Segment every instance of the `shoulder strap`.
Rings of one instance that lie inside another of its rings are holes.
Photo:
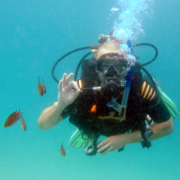
[[[97,84],[98,75],[95,69],[95,59],[89,59],[87,60],[83,60],[81,66],[81,74],[82,86],[85,87],[90,88],[97,85],[96,82]]]

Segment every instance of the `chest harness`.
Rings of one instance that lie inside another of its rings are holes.
[[[117,103],[116,98],[112,97],[110,102],[107,103],[107,106],[112,108],[119,112],[119,120],[121,121],[125,119],[126,115],[127,103],[130,89],[133,75],[134,71],[135,64],[139,66],[149,77],[154,87],[156,92],[158,92],[157,88],[154,81],[152,77],[149,73],[143,66],[147,65],[151,63],[157,58],[158,54],[158,50],[154,45],[147,43],[142,43],[133,45],[132,46],[130,41],[128,39],[127,43],[127,47],[128,46],[130,50],[130,54],[134,57],[130,62],[129,72],[128,70],[124,84],[124,90],[121,104]],[[92,49],[91,51],[85,54],[79,62],[76,69],[75,74],[74,80],[77,81],[78,70],[85,59],[90,55],[96,52],[100,44],[107,40],[108,36],[104,36],[104,34],[102,38],[101,36],[98,41],[99,41],[99,44],[75,49],[67,53],[58,59],[53,66],[52,69],[51,73],[54,80],[59,84],[59,80],[55,77],[54,72],[57,65],[63,59],[69,55],[75,52],[86,49]],[[138,46],[149,46],[155,49],[155,55],[152,60],[148,61],[147,63],[141,64],[135,60],[139,59],[138,58],[137,56],[133,54],[133,47],[137,47]],[[140,135],[143,139],[145,141],[141,142],[143,148],[145,147],[149,148],[151,146],[150,137],[153,133],[151,129],[150,128],[150,123],[152,122],[146,119],[141,125],[140,128],[141,133]],[[97,91],[101,90],[101,86],[96,86],[98,87],[89,87],[81,88],[82,92],[84,90],[90,90]],[[96,152],[96,150],[93,150],[93,153],[91,153],[89,149],[87,149],[87,152],[94,155]],[[95,65],[95,60],[91,62]],[[115,87],[110,88],[114,91]],[[125,149],[123,148],[118,151]],[[83,69],[82,72],[80,73],[83,73]],[[96,149],[97,148],[92,148],[95,149]]]

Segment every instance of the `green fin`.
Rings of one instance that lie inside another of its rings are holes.
[[[179,113],[175,105],[171,99],[161,90],[159,86],[157,86],[158,89],[160,93],[160,96],[162,100],[168,109],[171,115],[171,118],[174,119]]]
[[[85,148],[87,146],[92,144],[93,143],[85,140],[87,137],[88,139],[87,135],[83,135],[83,136],[85,139],[82,138],[82,133],[78,128],[73,134],[70,139],[68,143],[69,146],[74,147]]]

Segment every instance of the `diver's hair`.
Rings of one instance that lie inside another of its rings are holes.
[[[113,36],[101,36],[99,39],[99,46],[97,51],[95,55],[93,56],[97,58],[95,59],[99,59],[101,56],[102,55],[106,53],[107,51],[108,55],[110,53],[120,53],[121,46],[123,43],[122,41]]]
[[[100,47],[103,43],[112,41],[116,41],[120,43],[120,44],[124,43],[116,37],[111,35],[109,36],[103,35],[103,34],[99,37],[98,42]]]
[[[108,38],[107,39],[104,43],[100,44],[98,49],[102,47],[104,45],[110,42],[115,42],[112,44],[116,44],[118,46],[116,48],[120,49],[122,47],[120,46],[123,42],[119,40],[115,37],[110,37]]]

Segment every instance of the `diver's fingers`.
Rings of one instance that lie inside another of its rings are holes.
[[[69,84],[69,86],[72,90],[73,89],[74,92],[79,91],[80,91],[79,87],[78,87],[76,82],[75,81],[71,81]]]
[[[67,76],[67,73],[64,73],[63,75],[62,82],[64,82]]]
[[[61,91],[62,93],[62,80],[60,80],[58,88],[60,93]]]
[[[99,148],[98,147],[98,151],[96,152],[100,153],[105,150],[109,147],[109,143],[105,144]]]
[[[74,90],[75,95],[74,96],[75,100],[77,98],[80,93],[80,89],[75,89],[77,90]]]
[[[107,152],[107,151],[110,152],[107,150],[111,148],[111,144],[109,143],[106,144],[99,149],[98,150],[97,152],[99,153],[103,153],[103,154]]]
[[[109,138],[108,138],[104,140],[97,145],[97,147],[98,149],[105,145],[109,142]]]
[[[108,153],[112,151],[112,147],[110,145],[106,150],[101,153],[102,157],[103,156]]]
[[[69,83],[69,87],[73,92],[74,95],[73,95],[75,99],[80,93],[80,91],[79,87],[78,87],[76,82],[74,81],[73,81]]]
[[[73,74],[72,72],[71,74],[69,74],[65,81],[65,84],[68,85],[71,78],[72,78]]]
[[[62,88],[66,87],[65,86],[65,82],[67,75],[65,72],[62,79]]]

